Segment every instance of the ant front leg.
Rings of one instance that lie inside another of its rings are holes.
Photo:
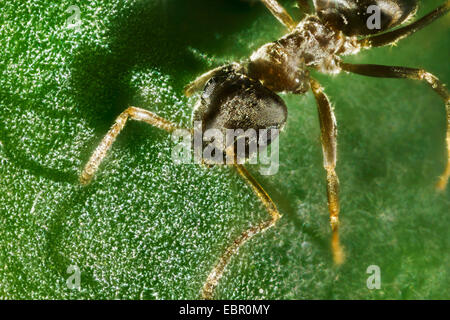
[[[212,78],[220,73],[225,71],[228,69],[238,69],[242,67],[237,63],[233,63],[227,65],[221,66],[208,71],[205,73],[201,75],[187,85],[185,86],[184,91],[185,95],[188,97],[192,96],[195,92],[202,90],[207,82]]]
[[[129,118],[140,121],[143,121],[151,125],[168,132],[172,132],[177,129],[176,125],[161,117],[147,110],[134,107],[130,107],[120,114],[111,128],[102,140],[91,156],[88,162],[85,166],[80,176],[80,181],[83,185],[87,185],[92,179],[100,164],[105,157],[108,151],[119,134],[124,127]]]
[[[324,92],[320,84],[315,79],[310,79],[310,85],[316,100],[318,109],[321,133],[321,140],[323,152],[324,166],[327,176],[327,189],[328,205],[330,217],[330,221],[332,232],[332,243],[331,241],[334,262],[338,265],[343,263],[344,259],[344,255],[343,250],[340,244],[338,231],[339,225],[339,213],[340,209],[339,202],[339,180],[335,171],[337,155],[337,128],[336,119],[331,105],[328,98]]]
[[[287,28],[291,31],[295,29],[296,25],[297,25],[293,19],[285,9],[279,4],[277,0],[261,0],[265,6],[266,6],[276,19],[280,22]]]
[[[438,78],[432,74],[422,69],[418,69],[402,67],[377,65],[365,64],[355,64],[341,63],[340,66],[345,71],[367,76],[375,77],[394,78],[404,78],[424,81],[428,83],[434,91],[440,95],[444,101],[446,109],[447,125],[446,137],[447,153],[447,164],[443,174],[440,177],[436,187],[440,190],[444,190],[450,176],[450,93],[444,84],[438,80]]]
[[[184,92],[187,97],[191,96],[196,92],[202,90],[208,80],[209,80],[226,67],[224,66],[220,66],[205,73],[201,75],[184,87]]]
[[[281,216],[276,206],[270,197],[263,188],[247,170],[243,165],[234,164],[236,169],[240,175],[248,184],[261,201],[270,216],[270,219],[262,222],[257,225],[250,228],[242,233],[238,238],[234,240],[232,244],[228,246],[213,269],[208,276],[201,293],[203,299],[212,299],[214,296],[214,292],[217,285],[231,259],[245,243],[254,236],[262,233],[271,227],[274,226]]]

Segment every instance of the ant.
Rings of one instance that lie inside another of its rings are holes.
[[[408,20],[417,12],[418,0],[313,0],[314,13],[307,0],[298,0],[299,7],[308,13],[298,24],[276,0],[260,0],[289,32],[278,40],[263,45],[244,61],[231,63],[206,72],[185,87],[185,95],[190,96],[202,89],[202,93],[193,113],[193,121],[202,121],[206,128],[213,128],[223,131],[227,129],[256,129],[272,128],[281,129],[287,120],[287,107],[276,92],[285,92],[301,95],[312,89],[318,108],[324,164],[326,172],[328,205],[332,234],[331,245],[334,263],[338,265],[344,262],[344,253],[339,241],[339,180],[335,171],[337,155],[337,125],[332,106],[320,83],[310,76],[309,69],[314,69],[327,74],[337,74],[343,71],[373,77],[402,78],[426,81],[444,100],[447,118],[447,132],[446,137],[448,161],[446,167],[437,184],[437,188],[443,190],[450,175],[450,95],[445,85],[436,77],[423,69],[367,64],[352,64],[343,62],[340,56],[356,54],[363,49],[391,45],[421,29],[448,12],[450,8],[450,0],[415,22],[393,30]],[[244,232],[228,246],[206,279],[201,294],[204,299],[213,299],[215,289],[231,259],[246,241],[274,226],[281,216],[276,206],[264,189],[246,169],[243,164],[233,163],[232,165],[253,190],[271,217]],[[90,182],[109,149],[129,118],[147,123],[170,133],[178,129],[177,125],[149,111],[134,107],[129,107],[119,115],[114,124],[93,153],[80,176],[80,182],[85,185]],[[367,26],[368,8],[374,5],[380,10],[380,27],[372,30]],[[236,158],[234,144],[221,151]]]

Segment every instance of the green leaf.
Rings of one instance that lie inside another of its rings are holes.
[[[145,124],[130,121],[102,165],[94,182],[86,188],[79,185],[77,177],[96,145],[119,113],[132,104],[149,110],[187,127],[196,98],[183,97],[183,86],[203,72],[224,62],[243,59],[259,46],[283,36],[283,28],[260,3],[224,0],[156,1],[79,1],[81,28],[68,28],[70,1],[53,2],[33,0],[25,3],[3,2],[0,6],[0,241],[0,297],[11,299],[115,299],[174,299],[197,298],[208,273],[229,243],[248,227],[268,217],[250,188],[230,168],[174,164],[171,159],[172,141],[167,134]],[[338,172],[341,183],[341,229],[347,260],[340,268],[333,266],[329,245],[330,235],[317,113],[312,93],[301,96],[282,94],[288,106],[289,120],[280,140],[280,171],[274,176],[260,176],[256,165],[247,166],[276,202],[283,216],[276,227],[248,242],[230,264],[217,290],[217,298],[242,299],[409,299],[450,298],[449,190],[438,194],[433,187],[445,164],[445,113],[442,100],[424,84],[415,81],[376,79],[347,74],[331,77],[314,73],[334,103],[339,127],[339,151]],[[349,57],[345,61],[427,68],[445,83],[450,83],[448,31],[450,21],[448,15],[394,47],[380,48]],[[369,290],[366,285],[370,264],[381,268],[381,290]],[[81,270],[80,290],[68,289],[66,282],[73,264]],[[417,16],[423,15],[445,1],[423,1]],[[300,16],[291,0],[282,2],[296,19]]]

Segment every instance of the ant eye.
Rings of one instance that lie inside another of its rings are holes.
[[[369,35],[385,31],[401,24],[410,16],[415,13],[417,6],[417,0],[362,0],[358,1],[350,0],[314,0],[314,4],[318,15],[322,21],[326,22],[330,26],[335,29],[341,31],[348,36],[359,35]],[[368,23],[373,15],[378,15],[378,17],[374,17],[376,21],[379,21],[378,25],[373,25]]]

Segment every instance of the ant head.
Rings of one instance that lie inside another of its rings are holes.
[[[417,0],[361,0],[357,1],[351,0],[314,0],[315,9],[320,19],[334,29],[342,31],[347,36],[369,35],[385,31],[403,23],[410,16],[415,13],[417,6]],[[378,18],[379,24],[375,23]],[[371,19],[372,15],[374,20]]]
[[[264,86],[258,81],[250,78],[231,66],[218,73],[206,83],[201,98],[197,104],[193,114],[194,129],[196,122],[201,122],[204,142],[208,142],[205,131],[214,131],[222,133],[223,138],[222,147],[216,147],[223,151],[232,144],[236,146],[236,142],[241,139],[245,140],[245,153],[233,151],[237,158],[248,158],[253,154],[249,149],[249,142],[254,138],[258,147],[264,147],[271,143],[285,123],[287,118],[287,109],[283,100],[276,94]],[[229,134],[235,134],[231,142]],[[263,131],[264,137],[259,137]]]

